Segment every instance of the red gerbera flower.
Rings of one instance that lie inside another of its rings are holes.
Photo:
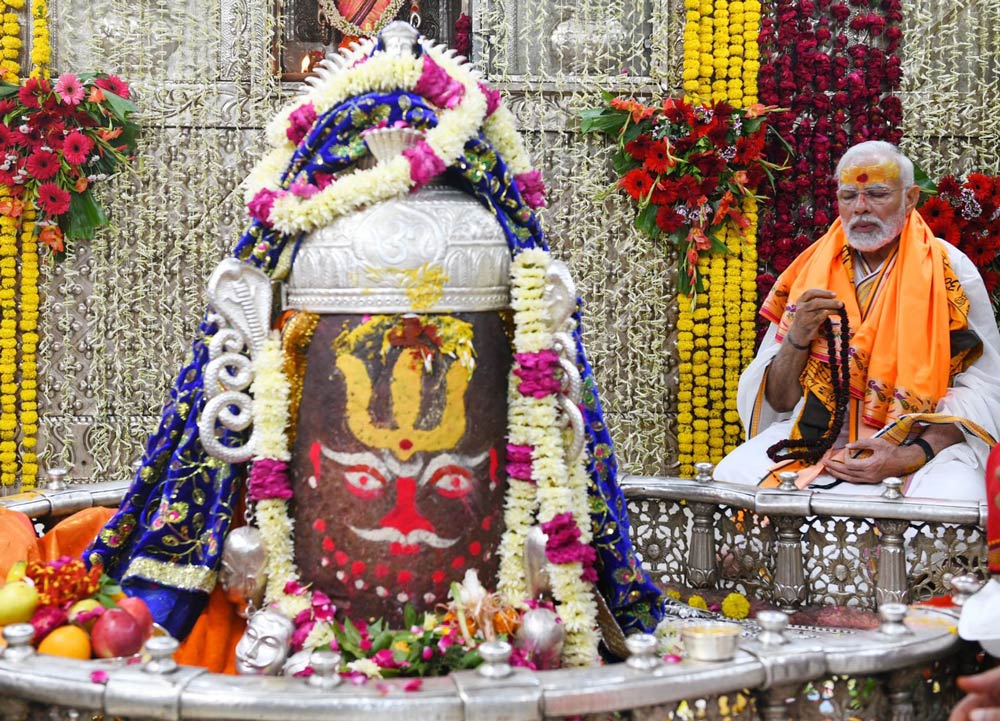
[[[127,83],[117,76],[109,74],[107,77],[108,88],[97,82],[98,86],[115,94],[124,99],[130,99],[130,89]]]
[[[956,196],[960,195],[961,187],[957,180],[954,176],[949,175],[944,177],[939,181],[938,188],[939,195],[943,195]]]
[[[965,185],[972,189],[977,200],[981,203],[988,198],[992,194],[993,184],[992,178],[983,174],[975,173],[971,173],[967,179]]]
[[[70,204],[70,194],[51,181],[40,185],[38,189],[38,201],[43,210],[52,215],[60,215],[68,211]]]
[[[620,186],[634,199],[644,198],[649,192],[653,185],[653,178],[645,170],[636,168],[630,171],[621,179]]]
[[[977,267],[982,267],[988,265],[996,258],[997,252],[996,248],[988,237],[977,235],[968,240],[963,240],[959,247]]]
[[[63,143],[63,154],[67,161],[74,165],[79,165],[84,163],[93,146],[93,141],[84,134],[77,131],[74,131],[65,136]]]
[[[649,172],[656,174],[665,173],[676,164],[676,160],[671,157],[665,144],[661,142],[652,145],[649,150],[646,156],[644,166]]]
[[[665,233],[672,233],[684,226],[686,222],[683,216],[679,215],[672,207],[664,206],[657,209],[656,220],[657,226]]]
[[[954,210],[948,202],[939,197],[931,197],[918,209],[920,214],[924,220],[930,227],[937,237],[945,238],[947,228],[953,225],[955,221]]]
[[[18,91],[18,98],[21,104],[29,108],[36,108],[40,107],[39,98],[38,96],[48,91],[48,84],[45,80],[34,77],[30,77]]]
[[[58,158],[55,153],[39,149],[33,152],[28,158],[26,167],[31,176],[38,180],[47,180],[55,176],[59,169],[59,163]]]
[[[625,143],[625,151],[632,157],[638,160],[644,161],[655,143],[648,134],[643,134],[631,141]]]

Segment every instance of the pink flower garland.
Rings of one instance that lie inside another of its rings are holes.
[[[256,459],[252,465],[248,481],[248,496],[253,503],[269,499],[280,499],[287,500],[293,497],[293,492],[287,476],[287,463],[277,460],[268,458]]]
[[[507,444],[506,449],[506,467],[508,477],[528,482],[533,482],[532,477],[532,459],[533,447],[529,445],[521,445]]]
[[[553,564],[580,562],[583,567],[581,577],[584,581],[595,582],[599,579],[593,565],[596,559],[596,551],[592,546],[584,544],[579,541],[581,533],[571,512],[565,512],[557,515],[541,526],[548,539],[546,543],[546,558]]]
[[[562,388],[561,381],[555,378],[555,370],[559,364],[559,356],[553,350],[548,349],[533,353],[522,353],[514,354],[517,366],[512,373],[522,380],[517,387],[521,395],[539,398],[556,393]]]

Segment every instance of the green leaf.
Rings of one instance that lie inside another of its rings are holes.
[[[662,233],[656,223],[656,218],[658,207],[654,204],[650,203],[639,211],[634,221],[634,227],[648,236],[654,238],[658,237]]]
[[[628,111],[618,110],[607,108],[584,109],[581,113],[581,130],[585,133],[591,132],[617,135],[630,117]]]
[[[404,625],[407,630],[418,624],[417,623],[417,614],[415,608],[410,603],[406,603],[404,609]]]
[[[136,111],[137,107],[134,103],[121,97],[110,91],[105,90],[104,93],[110,110],[115,117],[125,123],[127,115]]]
[[[638,138],[641,134],[651,132],[652,128],[651,124],[647,119],[639,123],[634,123],[630,125],[622,135],[621,141],[624,143],[630,142]]]
[[[370,652],[373,654],[381,650],[388,648],[393,643],[394,635],[392,631],[387,630],[380,633],[374,638]]]
[[[913,164],[914,174],[914,183],[920,187],[921,195],[925,195],[929,196],[937,194],[937,185],[920,166],[915,163]]]
[[[108,224],[108,218],[89,190],[89,188],[82,193],[72,192],[69,211],[60,217],[60,226],[66,238],[70,240],[87,240],[92,239],[97,228],[102,227]]]
[[[711,242],[711,253],[726,255],[730,254],[729,247],[713,233],[709,233],[708,236]]]
[[[0,85],[0,97],[6,97],[10,95],[15,94],[19,91],[20,87],[19,85],[11,84],[3,82]]]
[[[615,154],[612,160],[613,167],[617,175],[623,176],[629,171],[637,167],[640,167],[641,163],[626,152],[622,151]]]

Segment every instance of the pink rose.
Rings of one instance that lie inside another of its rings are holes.
[[[446,71],[434,62],[429,56],[425,54],[421,75],[414,87],[414,92],[426,98],[437,106],[452,109],[460,103],[464,95],[465,89],[463,85],[448,75]]]
[[[493,114],[498,107],[501,101],[501,96],[498,90],[490,88],[483,83],[479,83],[478,86],[486,98],[487,105],[486,118]]]

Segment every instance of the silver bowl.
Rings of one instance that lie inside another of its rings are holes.
[[[708,661],[727,661],[733,659],[739,646],[739,642],[742,632],[742,628],[739,624],[719,621],[699,621],[681,628],[681,638],[687,655],[691,660]]]

